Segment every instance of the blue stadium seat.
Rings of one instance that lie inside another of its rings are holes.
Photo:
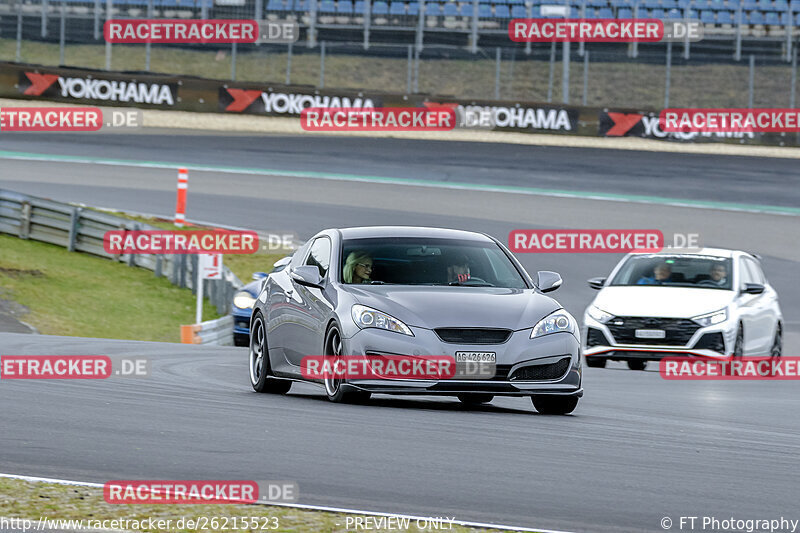
[[[495,15],[492,12],[492,7],[488,4],[479,4],[478,17],[481,18],[491,18]]]
[[[720,11],[728,9],[727,8],[724,1],[722,0],[711,0],[710,4],[710,9],[717,11]]]
[[[376,1],[372,6],[372,11],[371,11],[373,15],[388,15],[388,4],[384,1]]]
[[[319,5],[319,12],[326,14],[336,14],[336,7],[335,3],[331,0],[323,0]]]
[[[677,9],[670,9],[666,14],[666,18],[672,20],[677,19],[681,19],[683,18],[683,14],[681,10]]]
[[[419,15],[419,9],[420,7],[418,2],[410,2],[408,5],[408,15],[413,16],[415,16]]]
[[[463,3],[465,4],[461,4],[459,11],[460,16],[468,17],[472,17],[474,12],[472,3]]]
[[[791,0],[790,7],[791,10],[794,11],[800,11],[800,0]]]
[[[587,4],[586,2],[587,7],[589,6],[593,7],[602,8],[608,7],[608,3],[607,0],[587,0]]]
[[[795,21],[795,26],[800,26],[800,14],[799,12],[796,16]]]
[[[537,18],[541,17],[541,11],[540,6],[533,6],[531,9],[531,17],[533,18]]]
[[[390,6],[389,13],[391,15],[404,16],[406,13],[406,6],[404,2],[400,1],[393,1]]]
[[[665,17],[665,12],[663,9],[657,8],[659,9],[653,9],[649,11],[649,18],[664,19]]]
[[[598,10],[598,18],[614,18],[614,16],[613,12],[610,7],[606,7]]]
[[[791,20],[791,16],[789,12],[782,12],[780,18],[780,24],[785,26],[789,25]]]
[[[740,5],[740,0],[726,0],[726,5],[729,10],[734,11],[738,9]]]
[[[339,0],[337,7],[337,13],[343,15],[353,15],[353,5],[351,0]]]
[[[764,20],[764,15],[762,12],[758,11],[754,11],[750,13],[749,18],[749,23],[752,24],[757,24],[762,25],[765,23]]]
[[[682,10],[686,8],[691,7],[692,3],[691,0],[678,0],[678,7]]]
[[[268,4],[267,5],[267,11],[284,11],[285,9],[284,5],[283,0],[269,0]]]
[[[757,0],[743,0],[742,5],[743,10],[748,11],[758,10],[758,5],[756,1]]]
[[[446,16],[458,16],[458,7],[455,3],[451,2],[449,2],[444,5],[444,9],[443,9],[445,17]]]
[[[775,10],[779,12],[787,11],[788,9],[788,4],[787,0],[775,0],[774,3],[774,10]]]
[[[617,14],[617,18],[625,19],[626,18],[633,18],[633,13],[631,9],[629,8],[620,8]]]
[[[759,0],[758,5],[758,9],[762,11],[773,11],[775,10],[773,4],[771,0]]]
[[[775,26],[780,25],[780,19],[777,12],[769,12],[766,14],[765,23],[768,25],[773,25]]]
[[[717,15],[717,24],[733,24],[733,14],[729,11],[720,11]]]
[[[307,12],[309,8],[309,1],[307,0],[295,0],[294,5],[294,11],[304,13],[302,12]]]
[[[495,5],[495,18],[501,18],[506,19],[511,18],[509,6],[505,5]]]
[[[524,4],[524,0],[508,0],[508,2],[506,3],[513,4]]]
[[[427,3],[426,1],[425,8],[425,14],[428,16],[441,16],[443,13],[441,4],[437,3]]]
[[[705,10],[700,13],[700,20],[705,24],[716,24],[715,15],[715,11]]]
[[[512,18],[527,18],[527,13],[526,9],[524,5],[513,5],[511,9],[511,14]]]
[[[695,9],[700,11],[705,10],[710,8],[709,4],[707,0],[696,0],[692,6],[691,7]]]
[[[665,9],[665,10],[677,8],[678,4],[677,0],[663,0],[662,3],[661,7]]]
[[[364,0],[358,0],[355,2],[354,9],[354,13],[357,15],[364,15],[365,11],[365,4]]]

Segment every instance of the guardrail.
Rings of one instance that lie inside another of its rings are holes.
[[[198,324],[181,326],[181,342],[187,344],[200,344],[233,345],[233,318],[230,314],[226,316],[215,320],[206,321]]]
[[[0,233],[6,233],[20,238],[44,242],[64,247],[71,251],[83,252],[153,271],[156,277],[165,277],[176,286],[190,289],[196,295],[196,276],[198,256],[182,254],[126,254],[116,255],[106,252],[103,245],[103,238],[106,232],[112,230],[156,230],[155,226],[100,212],[84,207],[31,196],[0,188]],[[233,296],[244,284],[227,267],[223,267],[223,279],[205,281],[203,291],[221,315],[229,311]]]

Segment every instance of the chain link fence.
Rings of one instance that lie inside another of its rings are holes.
[[[760,32],[750,25],[734,26],[723,31],[715,26],[706,26],[706,40],[699,43],[645,44],[519,44],[507,39],[507,20],[477,15],[456,17],[382,13],[375,1],[372,12],[360,17],[339,15],[326,1],[284,0],[201,0],[1,0],[0,5],[0,60],[122,71],[147,71],[218,79],[427,94],[477,99],[498,99],[624,107],[794,107],[796,99],[796,52],[794,44],[799,31],[791,26]],[[103,42],[103,23],[109,18],[216,18],[296,20],[301,26],[301,40],[291,45],[246,44],[232,45],[113,45]]]

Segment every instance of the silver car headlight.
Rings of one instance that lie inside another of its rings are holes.
[[[727,320],[728,317],[727,308],[723,308],[723,309],[702,315],[694,317],[690,319],[704,327],[721,323]]]
[[[604,324],[613,318],[615,316],[606,312],[592,305],[587,308],[587,314],[593,319],[600,323]]]
[[[533,329],[530,337],[531,339],[544,336],[549,334],[561,332],[568,332],[574,334],[577,329],[577,323],[573,316],[564,309],[561,309],[552,313],[537,323]]]
[[[233,303],[235,307],[242,309],[252,309],[256,299],[249,293],[245,291],[240,291],[234,296]]]
[[[357,304],[353,306],[351,311],[354,322],[360,328],[377,328],[395,332],[411,336],[414,336],[409,327],[401,321],[390,315],[366,306]]]

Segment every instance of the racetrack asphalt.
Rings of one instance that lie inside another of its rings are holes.
[[[585,369],[585,396],[572,417],[538,416],[526,398],[497,399],[489,407],[467,410],[453,399],[377,397],[367,406],[330,405],[316,387],[296,384],[287,398],[254,394],[248,385],[245,349],[6,334],[0,334],[0,354],[126,354],[152,357],[154,374],[149,378],[98,382],[0,382],[0,468],[5,473],[101,482],[111,479],[292,479],[299,482],[302,503],[426,515],[570,531],[661,531],[661,517],[791,518],[800,486],[791,466],[800,448],[796,382],[686,382],[662,380],[656,372],[633,372],[616,365],[608,369]],[[184,135],[167,132],[148,136],[4,136],[0,150],[295,171],[315,171],[585,191],[793,207],[800,205],[793,161],[771,159],[406,141],[296,137]],[[800,346],[800,303],[798,225],[794,216],[634,202],[383,183],[236,173],[220,170],[191,172],[187,217],[275,232],[290,231],[305,239],[324,227],[370,224],[434,225],[484,231],[504,240],[513,228],[655,228],[665,233],[699,233],[703,243],[763,253],[766,273],[779,294],[786,321],[786,355],[796,355]],[[167,215],[174,208],[175,171],[169,168],[5,159],[0,154],[0,187],[68,201]],[[517,254],[528,270],[559,270],[566,283],[553,295],[579,318],[594,294],[584,279],[607,274],[621,256],[613,254]]]

